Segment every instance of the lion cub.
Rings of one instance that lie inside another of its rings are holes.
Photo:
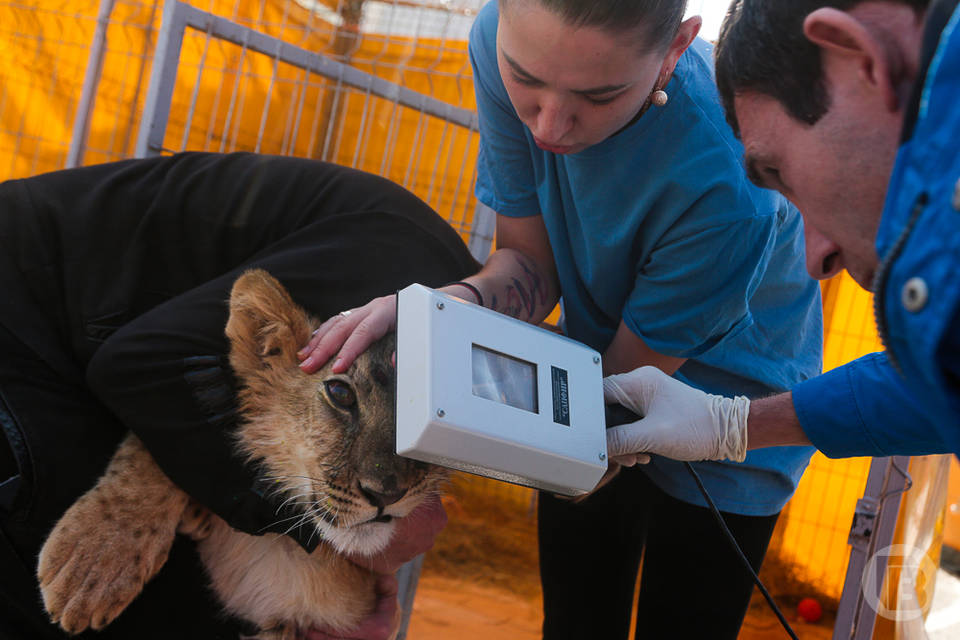
[[[122,443],[97,485],[79,499],[61,518],[40,551],[38,573],[44,604],[53,621],[70,633],[102,628],[117,617],[164,564],[177,531],[195,538],[213,588],[227,611],[259,627],[258,639],[292,640],[299,629],[325,625],[340,629],[355,627],[375,607],[374,576],[345,559],[342,551],[371,555],[385,548],[395,527],[394,518],[406,516],[427,497],[436,493],[447,475],[441,469],[394,455],[395,420],[392,336],[372,346],[346,374],[331,374],[328,368],[310,376],[299,369],[296,354],[317,323],[296,305],[279,282],[261,269],[244,273],[233,286],[226,332],[231,345],[230,362],[241,385],[239,398],[242,420],[236,434],[237,450],[274,482],[281,501],[297,505],[300,518],[314,525],[323,542],[310,555],[286,535],[251,536],[237,531],[188,497],[166,477],[133,434]]]

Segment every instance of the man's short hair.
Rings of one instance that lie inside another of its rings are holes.
[[[819,47],[809,41],[803,33],[803,21],[812,12],[824,6],[846,11],[865,0],[734,0],[722,25],[716,52],[716,79],[728,122],[738,137],[740,133],[734,106],[734,96],[747,91],[769,96],[777,100],[792,117],[810,125],[816,123],[828,110],[830,101],[823,75]],[[931,0],[884,0],[912,7],[919,14],[926,10]]]

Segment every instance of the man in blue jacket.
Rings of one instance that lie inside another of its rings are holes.
[[[609,431],[610,456],[629,465],[650,452],[678,459],[742,459],[747,450],[768,446],[812,443],[830,457],[960,452],[960,109],[960,12],[957,0],[839,1],[809,0],[790,2],[736,0],[724,25],[717,50],[717,77],[729,121],[745,145],[745,163],[754,182],[780,191],[799,208],[804,216],[808,271],[815,278],[829,278],[845,268],[858,283],[875,294],[876,321],[887,351],[864,357],[794,387],[791,392],[755,401],[706,395],[647,367],[605,380],[607,402],[621,402],[646,418]]]

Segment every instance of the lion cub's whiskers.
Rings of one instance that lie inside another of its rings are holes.
[[[267,475],[262,477],[267,480],[278,480],[291,478],[304,479],[309,480],[314,483],[321,482],[319,479],[310,476],[296,475]]]
[[[279,505],[275,511],[275,515],[279,515],[280,511],[294,501],[307,496],[312,495],[313,491],[307,491],[297,494],[293,495],[288,498],[281,503]],[[305,504],[297,502],[292,504]]]
[[[269,531],[271,528],[288,521],[298,519],[302,519],[304,514],[300,513],[271,522],[257,531],[258,535]],[[292,526],[284,532],[284,534],[288,533],[296,528],[300,524],[298,523]]]
[[[306,522],[310,517],[323,511],[320,509],[315,509],[311,510],[307,509],[289,516],[277,520],[272,523],[263,529],[264,530],[279,524],[292,520],[297,520],[299,521],[286,531],[288,532]],[[306,501],[304,502],[293,503],[295,504],[315,505],[317,501]]]

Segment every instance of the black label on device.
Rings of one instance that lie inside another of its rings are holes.
[[[554,422],[567,426],[570,425],[568,384],[568,374],[566,370],[551,366],[551,374],[553,398],[553,412]]]

